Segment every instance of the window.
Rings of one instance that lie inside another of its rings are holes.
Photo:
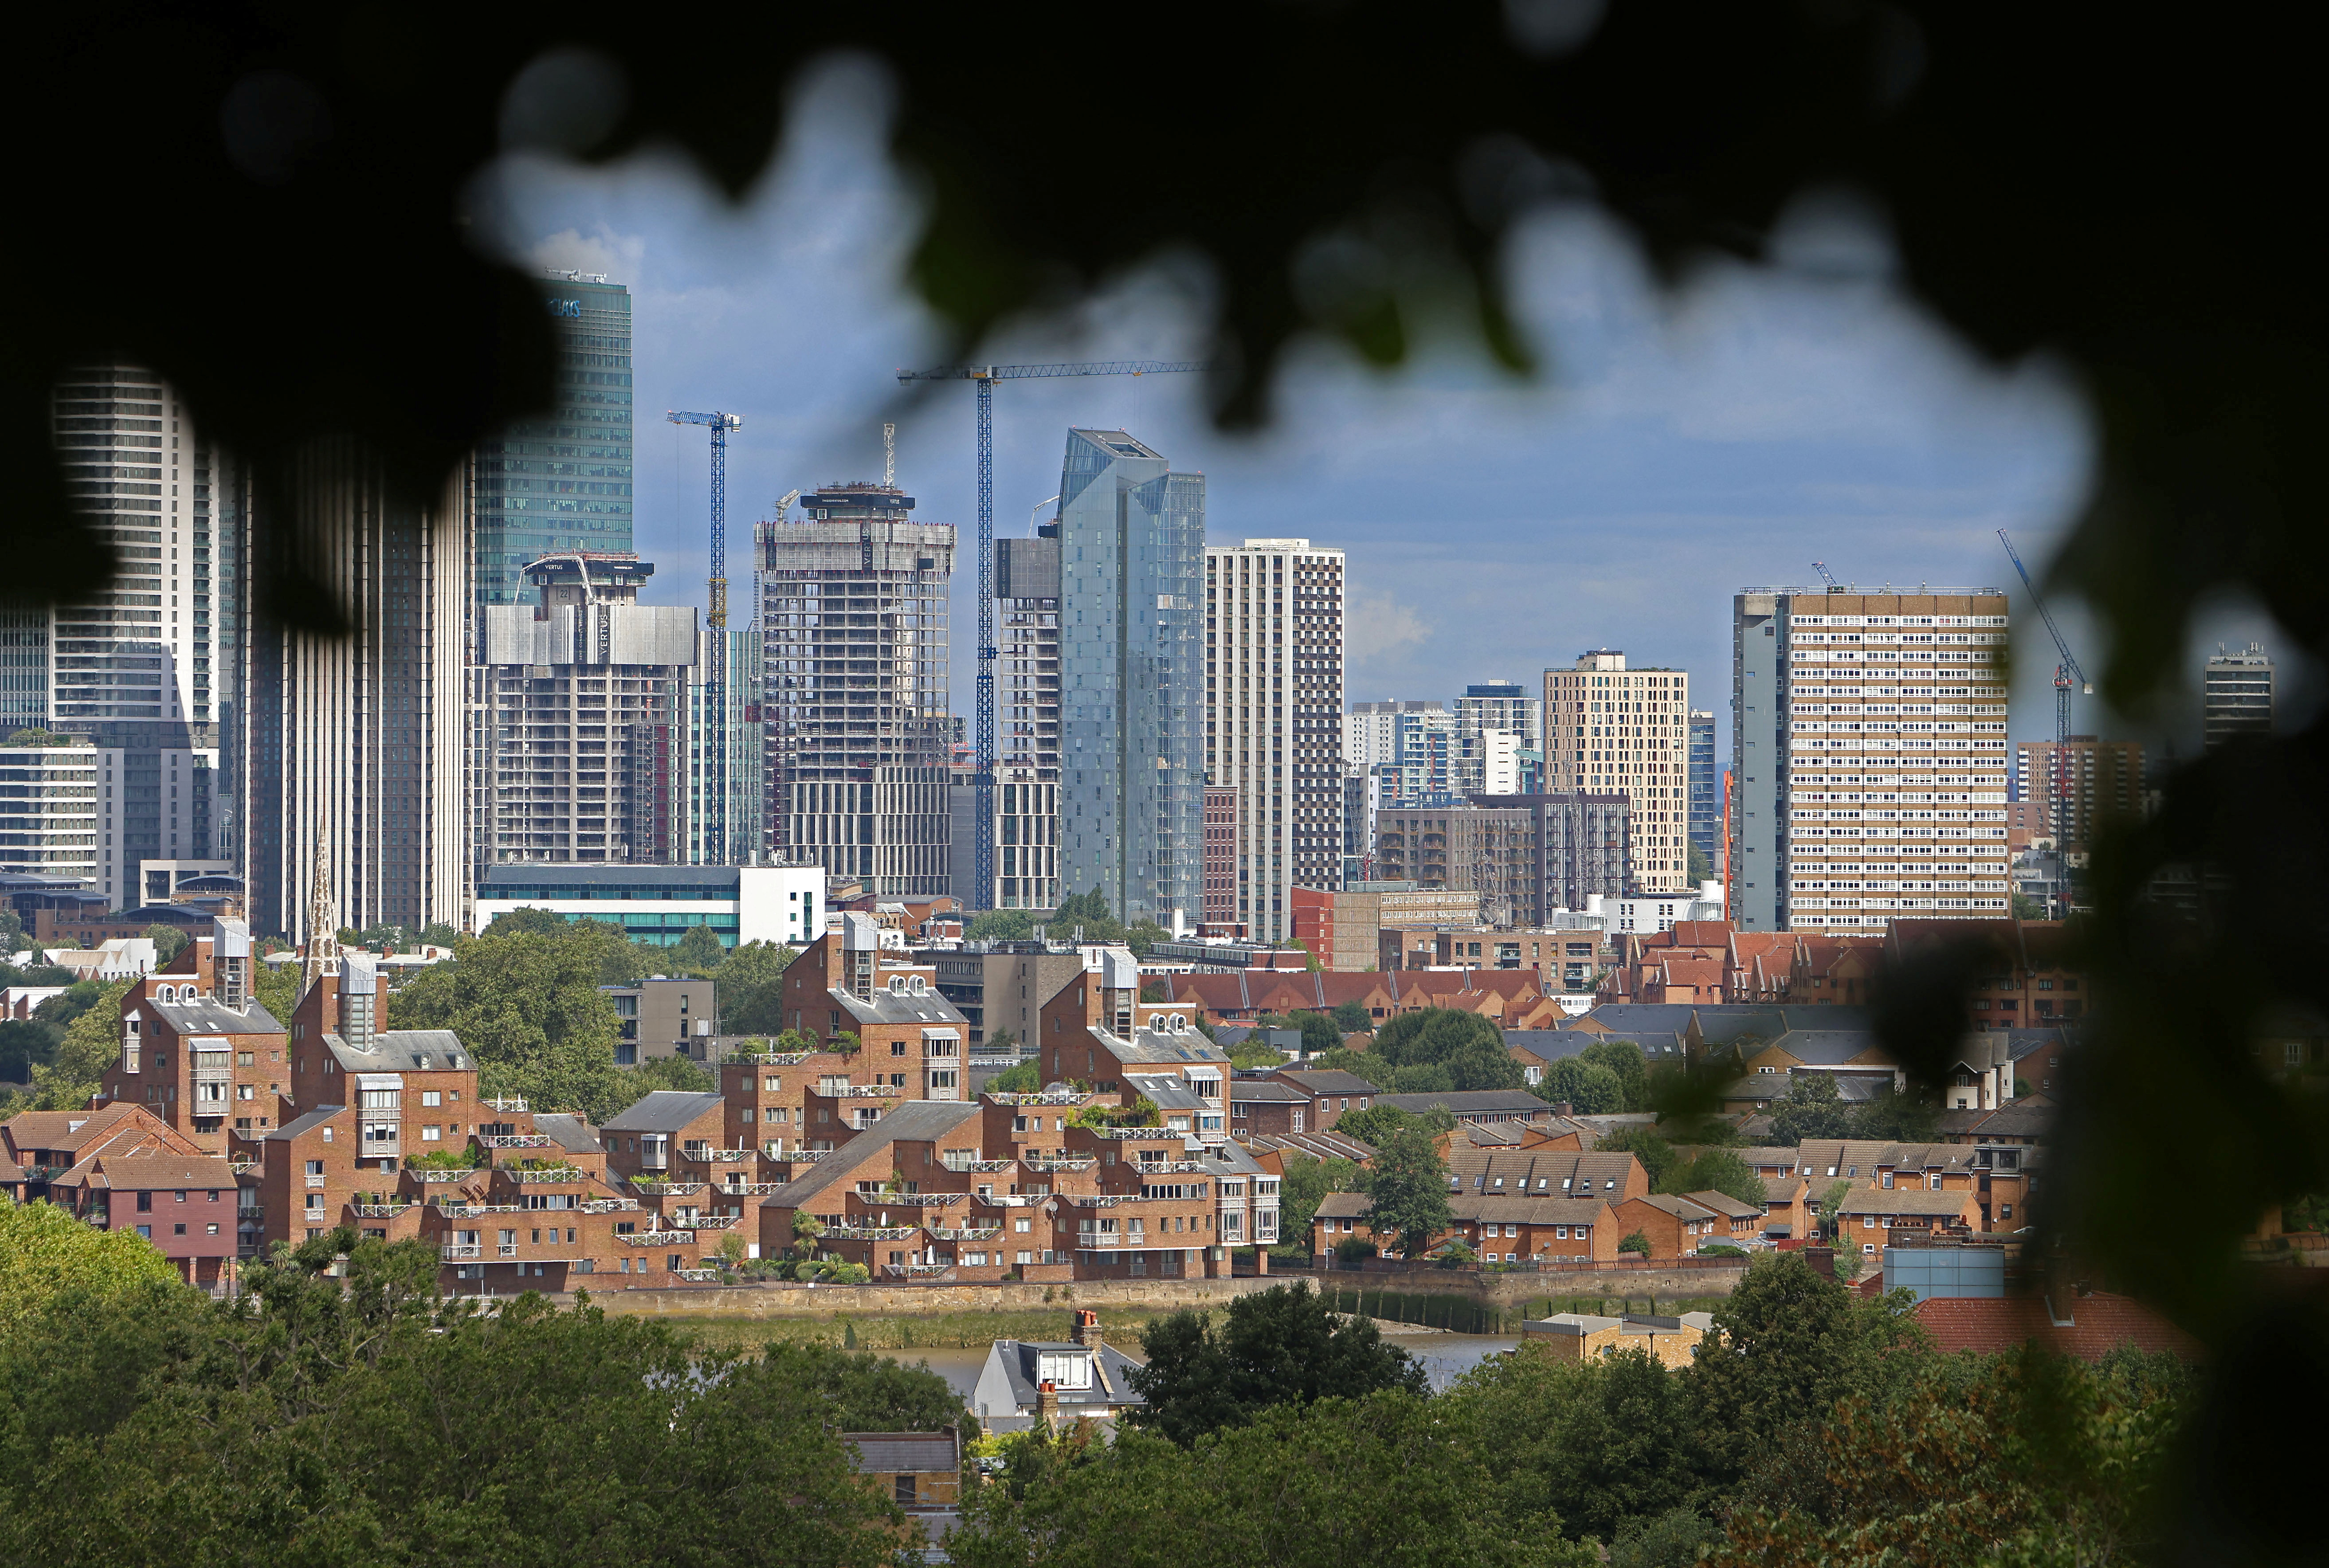
[[[438,1107],[441,1102],[441,1091],[434,1090],[423,1090],[420,1093],[420,1102],[425,1107]]]
[[[421,1141],[441,1141],[441,1128],[439,1124],[424,1124],[421,1130]]]
[[[142,1239],[151,1240],[151,1226],[145,1224],[136,1226],[137,1233]]]
[[[141,1191],[137,1194],[136,1211],[142,1213],[152,1212],[152,1193],[147,1191]]]

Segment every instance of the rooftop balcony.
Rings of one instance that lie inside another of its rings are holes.
[[[440,1246],[440,1258],[446,1261],[463,1261],[480,1260],[483,1255],[483,1248],[476,1244],[457,1244]]]
[[[865,1226],[844,1226],[826,1227],[821,1233],[820,1239],[828,1240],[838,1239],[887,1241],[910,1239],[920,1233],[921,1226],[863,1227]]]
[[[701,1180],[684,1180],[634,1176],[629,1178],[628,1185],[633,1191],[650,1196],[680,1196],[690,1195],[703,1189],[707,1184]]]
[[[364,1203],[349,1205],[359,1217],[394,1219],[416,1206],[410,1203]]]
[[[517,1134],[476,1135],[476,1141],[486,1149],[551,1148],[554,1141],[545,1134]]]
[[[693,1245],[696,1233],[692,1230],[674,1230],[616,1236],[616,1242],[637,1247],[684,1245]]]
[[[497,1172],[521,1185],[536,1184],[574,1183],[589,1180],[589,1174],[576,1166],[536,1167],[500,1167]]]
[[[482,1103],[487,1108],[496,1112],[523,1114],[530,1112],[530,1106],[523,1098],[512,1096],[484,1100]]]

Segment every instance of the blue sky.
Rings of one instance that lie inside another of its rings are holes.
[[[1815,581],[1815,558],[1857,584],[1986,584],[2013,590],[2018,624],[2028,603],[1994,535],[2006,527],[2036,571],[2085,494],[2092,439],[2075,388],[2045,363],[1993,366],[1964,351],[1893,285],[1881,227],[1841,203],[1807,200],[1785,228],[1773,266],[1709,265],[1672,294],[1654,288],[1622,235],[1587,211],[1548,213],[1513,240],[1516,307],[1544,364],[1535,379],[1515,381],[1462,347],[1438,348],[1389,376],[1367,371],[1328,345],[1304,345],[1279,377],[1275,423],[1259,437],[1222,435],[1207,422],[1193,376],[1009,383],[996,393],[997,532],[1018,534],[1057,484],[1066,428],[1121,425],[1208,481],[1209,532],[1218,538],[1299,534],[1350,553],[1350,697],[1447,697],[1476,679],[1523,680],[1598,645],[1691,671],[1695,705],[1724,711],[1730,596],[1743,585]],[[811,72],[794,101],[795,135],[759,190],[731,208],[680,161],[647,156],[592,171],[531,157],[505,159],[479,186],[514,256],[607,273],[634,294],[637,550],[657,563],[656,598],[701,603],[705,553],[706,437],[662,421],[665,408],[725,409],[745,419],[731,447],[731,577],[748,578],[750,526],[787,489],[880,475],[882,420],[899,420],[899,473],[922,519],[963,528],[953,635],[956,685],[967,712],[974,508],[972,392],[959,383],[901,402],[893,373],[942,354],[931,319],[898,281],[919,211],[912,183],[882,154],[882,80],[870,68],[844,63]],[[1200,355],[1203,269],[1170,258],[1110,283],[1066,318],[1010,324],[975,356],[995,362]],[[2034,619],[2020,632],[2012,726],[2018,738],[2051,734],[2052,649]],[[2204,636],[2253,635],[2249,619],[2230,606]],[[2068,604],[2063,617],[2091,666],[2103,650]],[[2079,727],[2134,732],[2082,711]]]

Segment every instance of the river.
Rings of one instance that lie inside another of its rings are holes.
[[[1385,1338],[1421,1360],[1433,1389],[1439,1390],[1489,1355],[1512,1349],[1518,1344],[1516,1337],[1440,1333],[1408,1335],[1386,1334]],[[907,1365],[925,1363],[966,1401],[971,1400],[977,1378],[989,1353],[984,1348],[939,1348],[882,1352]],[[1120,1346],[1129,1353],[1137,1354],[1136,1338]]]

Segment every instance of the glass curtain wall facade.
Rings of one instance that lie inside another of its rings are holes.
[[[552,270],[544,282],[546,306],[557,332],[556,406],[542,418],[515,422],[477,448],[475,592],[478,604],[518,604],[530,598],[524,568],[545,555],[561,551],[627,552],[633,549],[634,416],[631,361],[631,302],[626,288],[599,275]]]
[[[1123,430],[1077,430],[1068,433],[1061,490],[1062,719],[1060,890],[1062,894],[1099,891],[1123,921],[1153,921],[1175,932],[1193,930],[1202,916],[1203,773],[1200,670],[1204,518],[1204,477],[1171,472],[1166,459]],[[1271,691],[1265,673],[1237,677],[1248,698]]]
[[[1717,845],[1720,832],[1721,794],[1717,763],[1715,714],[1706,711],[1693,711],[1689,713],[1688,761],[1688,836],[1691,846],[1705,856],[1713,874],[1720,873],[1721,863]]]
[[[238,689],[243,510],[239,468],[227,456],[203,444],[175,392],[150,371],[115,364],[75,369],[59,381],[52,401],[52,439],[73,504],[111,538],[122,563],[115,580],[90,601],[42,615],[15,612],[1,629],[10,716],[88,737],[111,764],[100,769],[95,888],[124,909],[144,901],[143,862],[173,862],[188,870],[227,869],[222,858],[237,830],[235,749],[221,750],[222,731],[232,728]]]

